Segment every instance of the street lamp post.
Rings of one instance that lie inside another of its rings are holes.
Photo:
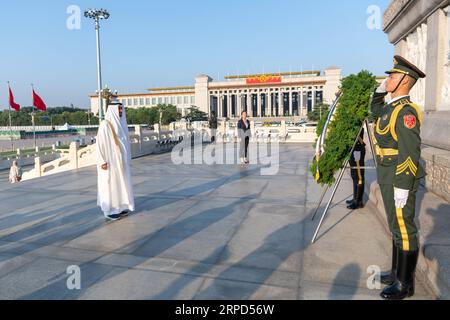
[[[92,18],[95,22],[96,37],[97,51],[97,67],[98,89],[98,97],[99,115],[99,119],[102,120],[103,118],[103,104],[101,92],[102,90],[102,85],[101,64],[101,60],[100,37],[100,20],[106,20],[111,16],[107,10],[103,9],[97,10],[99,9],[87,9],[84,14],[86,18]]]

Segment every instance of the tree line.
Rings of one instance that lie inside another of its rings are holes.
[[[98,117],[89,111],[84,109],[69,107],[56,107],[47,109],[45,112],[36,112],[35,117],[35,124],[38,126],[61,126],[67,123],[70,125],[98,125],[99,121]],[[179,121],[182,117],[181,113],[177,110],[176,106],[168,104],[161,104],[150,108],[145,107],[136,109],[126,108],[127,122],[130,124],[139,124],[152,125],[160,122],[160,116],[162,125],[167,125],[175,121]],[[32,126],[32,117],[33,107],[23,107],[19,112],[11,111],[11,118],[12,126]],[[193,106],[185,117],[191,121],[202,120],[207,118],[206,114],[199,111]],[[5,110],[0,113],[0,126],[9,126],[9,111]]]
[[[41,111],[35,113],[35,124],[38,126],[61,126],[67,123],[73,125],[96,125],[99,123],[97,117],[92,113],[84,109],[67,107],[58,107],[54,108],[50,108],[43,112]],[[11,122],[12,126],[32,126],[32,117],[33,107],[23,107],[19,112],[11,111]],[[9,126],[9,110],[0,111],[0,126]]]

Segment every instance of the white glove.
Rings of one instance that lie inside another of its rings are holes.
[[[394,193],[395,207],[399,209],[403,209],[406,205],[408,200],[409,194],[409,190],[394,188]]]
[[[376,90],[376,93],[387,93],[386,86],[386,85],[388,78],[384,79],[382,83],[380,85]]]
[[[354,151],[354,153],[353,153],[355,161],[358,162],[361,160],[361,152],[359,151]]]

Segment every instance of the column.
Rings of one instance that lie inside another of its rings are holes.
[[[232,96],[229,92],[227,95],[227,112],[228,112],[227,114],[228,118],[232,119]]]
[[[293,93],[291,88],[289,91],[289,116],[293,116]]]
[[[278,107],[278,116],[283,115],[284,105],[284,100],[282,91],[281,88],[278,92],[279,96],[278,97],[279,102],[277,103],[279,104]]]
[[[267,108],[266,115],[271,116],[272,116],[272,94],[269,89],[267,92]]]
[[[252,95],[250,91],[251,90],[248,90],[247,97],[247,112],[249,117],[253,117],[252,102]]]
[[[236,95],[237,103],[237,117],[241,117],[240,116],[242,112],[242,94],[238,92],[237,97]]]
[[[314,87],[313,86],[312,93],[312,108],[313,112],[315,110],[316,96],[316,92]]]
[[[219,93],[217,96],[217,116],[218,118],[222,118],[223,116],[222,103],[221,96]]]

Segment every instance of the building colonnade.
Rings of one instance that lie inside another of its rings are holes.
[[[323,87],[319,86],[314,86],[303,88],[274,88],[235,90],[212,90],[209,92],[210,106],[210,112],[214,111],[219,118],[239,118],[242,111],[246,111],[250,117],[271,117],[294,116],[306,116],[308,112],[314,110],[317,104],[323,102]]]

